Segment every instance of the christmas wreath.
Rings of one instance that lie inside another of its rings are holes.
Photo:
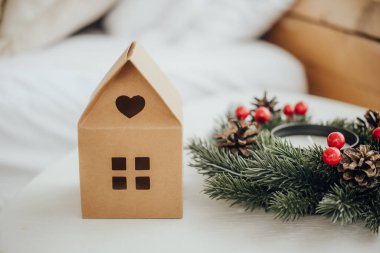
[[[363,119],[349,120],[338,118],[320,125],[339,127],[354,132],[359,138],[359,143],[355,147],[343,148],[345,140],[341,133],[335,132],[328,135],[327,142],[329,147],[325,148],[319,145],[313,145],[301,148],[293,145],[285,139],[274,136],[270,131],[277,126],[289,123],[310,122],[311,118],[307,115],[308,105],[301,101],[294,106],[287,104],[280,111],[276,97],[269,99],[265,93],[263,98],[255,98],[250,110],[242,106],[237,107],[235,112],[229,112],[226,117],[217,123],[211,138],[205,140],[197,138],[192,139],[188,147],[192,158],[190,166],[195,167],[199,173],[206,176],[204,192],[213,199],[230,201],[231,205],[239,204],[252,211],[256,208],[262,208],[275,213],[276,217],[286,221],[294,220],[306,215],[320,215],[329,217],[333,223],[348,224],[361,221],[374,233],[378,233],[380,224],[380,112],[368,109]]]

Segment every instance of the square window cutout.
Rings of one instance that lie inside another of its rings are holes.
[[[138,170],[150,170],[150,158],[148,157],[136,157],[135,160],[135,169]]]
[[[126,158],[124,157],[112,157],[112,170],[126,170]]]
[[[127,181],[126,177],[112,177],[112,188],[115,190],[122,190],[127,189]]]
[[[150,178],[148,177],[136,177],[136,189],[139,190],[149,190],[150,188]]]

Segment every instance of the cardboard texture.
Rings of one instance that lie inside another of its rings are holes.
[[[80,172],[80,182],[82,214],[83,218],[182,218],[182,105],[180,97],[168,80],[158,67],[139,44],[133,42],[117,61],[96,89],[93,97],[81,117],[78,124],[78,141]]]

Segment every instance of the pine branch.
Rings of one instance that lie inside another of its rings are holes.
[[[341,128],[348,129],[352,130],[353,129],[355,124],[352,121],[345,118],[335,118],[335,119],[327,121],[321,123],[321,125],[330,126],[338,127]]]
[[[305,123],[310,122],[311,118],[310,116],[305,116],[295,115],[290,119],[288,119],[282,116],[282,112],[281,111],[272,115],[271,119],[267,123],[263,124],[260,124],[259,129],[262,130],[266,130],[270,131],[274,128],[280,125],[290,123]]]
[[[304,189],[305,187],[304,181],[301,180],[307,177],[305,171],[302,167],[295,164],[290,160],[280,158],[264,151],[259,150],[253,154],[255,161],[252,161],[250,166],[245,174],[245,175],[253,180],[260,185],[265,185],[271,188],[291,188]]]
[[[380,147],[379,142],[375,142],[372,138],[372,134],[373,128],[370,127],[363,129],[355,127],[352,127],[350,130],[354,132],[359,136],[360,144],[365,145],[370,145],[372,149],[379,151],[380,151]]]
[[[276,212],[276,218],[279,218],[285,221],[290,221],[295,220],[299,218],[308,214],[314,214],[316,206],[318,202],[315,197],[311,197],[306,195],[301,194],[300,192],[292,191],[287,191],[283,192],[278,192],[274,193],[269,203],[269,210]]]
[[[354,126],[351,128],[347,128],[354,132],[359,136],[360,144],[363,145],[370,145],[372,150],[379,151],[380,153],[380,143],[379,141],[375,141],[372,137],[372,134],[373,128],[369,127],[364,129],[358,128]]]
[[[302,192],[315,193],[327,191],[338,176],[331,168],[325,165],[321,160],[322,148],[315,146],[308,149],[302,149],[296,148],[286,141],[278,138],[268,137],[268,133],[260,134],[258,148],[252,154],[253,159],[250,159],[248,163],[249,167],[245,171],[244,175],[250,178],[260,185],[264,185],[271,188],[292,189],[296,189]]]
[[[271,194],[265,187],[260,187],[251,182],[244,178],[240,177],[235,177],[229,174],[222,173],[224,174],[217,174],[207,179],[206,178],[204,192],[212,198],[212,199],[232,201],[231,206],[234,205],[239,204],[243,206],[248,210],[253,210],[258,207],[266,207]]]
[[[380,225],[380,188],[378,187],[373,189],[372,190],[371,188],[370,193],[363,194],[362,199],[361,201],[364,208],[364,210],[362,214],[362,217],[365,223],[365,226],[371,230],[374,233],[378,234]]]
[[[380,221],[380,210],[378,209],[371,209],[367,211],[366,211],[364,219],[365,225],[365,227],[369,228],[373,233],[377,234],[379,233]]]
[[[360,196],[360,191],[349,187],[350,186],[342,186],[336,185],[332,187],[331,191],[324,196],[317,206],[316,213],[325,216],[329,217],[333,223],[339,222],[342,224],[350,224],[357,220],[361,217],[364,210],[359,200]]]
[[[196,168],[200,174],[212,176],[218,173],[229,173],[233,175],[241,175],[241,172],[244,171],[247,166],[247,161],[239,155],[235,155],[227,151],[216,146],[201,140],[194,139],[187,148],[191,151],[192,158],[192,162],[188,165]]]

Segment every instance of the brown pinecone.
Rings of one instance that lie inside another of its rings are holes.
[[[249,154],[248,146],[256,141],[256,136],[258,133],[256,128],[250,122],[234,120],[228,121],[228,129],[224,132],[215,136],[216,143],[220,147],[224,147],[228,149],[235,154],[238,154],[242,156],[247,157]]]
[[[349,183],[352,186],[357,186],[365,188],[369,188],[374,187],[377,182],[377,180],[380,175],[380,156],[379,152],[370,149],[370,146],[366,145],[360,145],[359,148],[354,149],[354,148],[345,149],[340,163],[338,166],[338,171],[342,173],[342,180]]]
[[[361,129],[369,128],[367,127],[369,126],[375,128],[380,127],[380,112],[373,110],[369,109],[364,116],[365,120],[361,119],[362,118],[357,118],[357,121],[356,126]]]
[[[263,98],[259,98],[255,97],[254,98],[255,101],[252,102],[252,106],[253,104],[256,108],[253,111],[258,108],[262,106],[268,108],[272,114],[276,112],[278,112],[281,110],[275,108],[278,103],[276,97],[274,97],[270,99],[267,98],[267,92],[264,92],[264,94]]]
[[[364,116],[369,125],[370,125],[374,128],[376,128],[380,126],[380,112],[373,110],[368,110]]]

